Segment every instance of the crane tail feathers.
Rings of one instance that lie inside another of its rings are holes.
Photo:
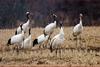
[[[17,35],[17,31],[15,31],[15,35]]]
[[[10,43],[11,45],[11,39],[9,39],[7,43],[7,45],[8,47]]]
[[[38,40],[36,38],[33,42],[33,48],[37,43],[38,45]]]

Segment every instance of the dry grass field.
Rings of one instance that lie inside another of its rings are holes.
[[[72,32],[73,27],[64,27],[65,36],[65,40],[63,45],[62,43],[62,55],[61,59],[60,57],[55,55],[55,52],[51,53],[50,53],[49,49],[38,49],[38,46],[33,47],[31,50],[27,50],[27,52],[23,52],[21,49],[18,55],[17,54],[17,53],[12,51],[12,49],[9,51],[7,51],[7,47],[6,44],[8,39],[13,35],[14,35],[14,33],[15,29],[0,29],[0,65],[5,65],[3,64],[10,65],[24,65],[22,64],[27,65],[45,65],[43,64],[50,65],[70,65],[68,66],[73,65],[100,65],[100,48],[99,50],[100,44],[100,27],[84,27],[84,28],[83,32],[81,36],[82,36],[81,44],[78,44],[79,49],[78,47],[76,50],[76,43],[73,39]],[[33,40],[38,36],[42,34],[43,28],[32,28],[31,32],[32,34],[32,38]],[[52,36],[52,37],[58,33],[59,33],[59,29],[57,28]]]

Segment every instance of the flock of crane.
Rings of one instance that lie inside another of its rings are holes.
[[[30,17],[30,12],[26,12],[27,20],[27,22],[23,24],[19,24],[21,25],[16,29],[15,35],[14,35],[8,39],[7,46],[14,45],[16,45],[16,49],[18,53],[19,49],[19,48],[26,49],[27,48],[31,48],[38,44],[41,46],[43,46],[41,44],[45,41],[47,41],[47,44],[49,44],[49,48],[51,52],[55,49],[56,49],[56,55],[57,53],[58,46],[59,47],[64,43],[65,37],[64,39],[63,22],[62,21],[58,22],[57,21],[57,15],[53,14],[52,15],[53,19],[54,19],[52,23],[48,24],[44,29],[42,34],[36,38],[37,39],[32,40],[31,31],[31,27],[29,25],[31,21],[30,20],[29,15]],[[73,30],[73,36],[77,38],[77,35],[78,37],[81,33],[83,29],[82,23],[82,19],[83,15],[81,13],[80,15],[80,20],[79,24],[75,25],[74,29]],[[59,24],[60,25],[59,28],[60,28],[59,33],[52,38],[51,37],[52,33],[53,35],[54,30],[57,26]],[[26,38],[25,34],[27,32],[29,32],[29,34]]]

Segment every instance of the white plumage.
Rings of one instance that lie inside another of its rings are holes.
[[[51,34],[56,27],[56,21],[53,22],[55,23],[51,23],[45,27],[45,33],[49,35],[50,34]]]
[[[23,28],[24,33],[25,32],[29,29],[30,20],[29,17],[30,13],[28,12],[26,12],[27,19],[28,19],[26,23],[20,25],[17,29],[15,33],[16,34],[22,33],[21,32]]]
[[[47,40],[49,36],[49,35],[46,36],[43,34],[39,36],[38,36],[37,40],[38,38],[38,43],[42,43],[42,42]]]
[[[64,34],[63,27],[61,26],[59,34],[58,34],[52,38],[51,42],[50,43],[50,49],[52,53],[53,49],[56,49],[56,55],[57,53],[57,49],[61,47],[60,46],[64,43],[65,37],[64,39]],[[59,51],[60,51],[60,50],[59,49]]]
[[[54,13],[53,16],[54,22],[47,25],[44,30],[44,34],[48,35],[52,34],[54,29],[55,29],[57,24],[56,19],[57,17]]]
[[[24,41],[22,44],[21,48],[25,48],[24,49],[28,48],[32,48],[32,37],[30,32],[30,28],[29,30],[29,35]]]
[[[29,25],[30,21],[28,18],[28,21],[22,25],[22,28],[25,33],[29,28]]]
[[[80,14],[80,23],[76,25],[75,26],[73,30],[73,34],[74,36],[78,36],[82,31],[83,30],[82,19],[82,14]]]
[[[24,38],[24,31],[22,31],[22,33],[12,36],[8,41],[7,46],[11,45],[15,45],[17,48],[17,52],[19,52],[18,47],[21,47],[22,42],[23,44]]]
[[[15,35],[20,34],[21,33],[23,29],[22,28],[22,24],[20,24],[20,25],[16,30]]]
[[[62,44],[63,44],[64,40],[64,34],[62,26],[59,33],[60,34],[58,34],[52,38],[50,46],[52,46],[52,48],[56,48]]]
[[[43,34],[39,36],[33,41],[33,46],[37,45],[35,44],[40,44],[47,40],[48,40],[49,36],[50,35],[46,35],[46,36]]]
[[[7,45],[9,46],[9,43],[11,45],[16,43],[21,44],[23,42],[24,38],[24,31],[22,31],[22,33],[12,36],[8,41]]]
[[[81,39],[81,34],[83,29],[82,20],[82,16],[84,15],[80,14],[80,20],[79,24],[76,25],[73,30],[73,36],[75,37],[76,43],[76,47],[78,47],[78,37],[80,34],[80,41]],[[80,43],[81,45],[81,40]]]

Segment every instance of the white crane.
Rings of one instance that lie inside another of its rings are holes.
[[[60,24],[61,28],[60,26],[60,30],[59,34],[58,34],[51,39],[50,45],[50,49],[51,53],[55,48],[56,50],[56,54],[57,56],[57,51],[61,46],[64,42],[65,38],[64,37],[64,33],[62,25],[62,23]],[[61,50],[59,50],[60,53],[59,54],[61,55]]]
[[[55,20],[57,20],[57,16],[55,14],[51,15],[53,16],[53,21],[54,19],[53,23],[48,24],[44,29],[43,34],[44,32],[45,37],[47,35],[49,35],[48,41],[48,43],[50,39],[51,41],[51,36],[53,32],[57,25],[57,21]]]
[[[16,45],[17,47],[17,53],[19,51],[18,48],[19,46],[20,48],[21,44],[24,40],[24,31],[22,31],[22,33],[15,35],[10,38],[7,43],[7,46],[12,45]]]
[[[57,17],[54,13],[53,16],[54,22],[47,25],[44,29],[44,35],[51,35],[56,27],[57,25],[57,20],[56,22]]]
[[[21,33],[22,30],[22,28],[25,33],[29,28],[30,21],[29,17],[30,13],[28,12],[26,12],[26,16],[28,20],[27,21],[26,23],[20,25],[17,29],[15,33],[15,35]]]
[[[46,36],[43,34],[42,34],[39,36],[35,39],[34,38],[33,45],[33,46],[37,45],[37,44],[41,44],[46,41],[48,40],[49,36],[50,35],[46,35]],[[41,45],[38,47],[40,48],[41,46]]]
[[[83,29],[82,20],[83,15],[81,13],[80,15],[80,20],[79,24],[75,25],[74,29],[73,30],[73,36],[76,37],[76,47],[78,44],[77,43],[78,41],[77,36],[79,36],[79,34],[81,39],[81,35]]]
[[[31,28],[29,28],[29,35],[24,41],[22,44],[21,48],[24,49],[32,48],[32,39],[31,32]]]

